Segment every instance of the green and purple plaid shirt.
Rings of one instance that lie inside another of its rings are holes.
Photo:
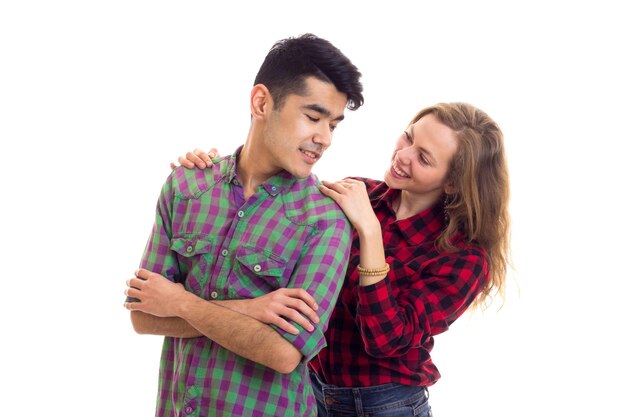
[[[324,332],[345,276],[351,240],[351,227],[341,209],[330,199],[320,193],[316,176],[299,179],[284,171],[269,179],[246,202],[235,172],[238,150],[234,155],[216,161],[212,169],[203,170],[178,168],[171,173],[162,189],[157,208],[156,220],[140,266],[161,274],[173,281],[184,283],[187,290],[207,300],[241,299],[258,297],[281,287],[305,288],[319,304],[320,322],[312,333],[301,329],[299,336],[275,329],[301,351],[305,359],[291,374],[283,374],[239,356],[204,337],[192,338],[165,337],[160,367],[157,416],[288,416],[317,415],[306,363],[325,346]]]

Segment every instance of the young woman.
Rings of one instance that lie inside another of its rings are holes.
[[[441,377],[431,358],[434,336],[443,332],[471,306],[484,304],[496,294],[502,295],[508,261],[509,237],[509,180],[501,130],[487,114],[471,105],[463,103],[440,103],[424,109],[415,116],[399,137],[383,181],[361,178],[350,178],[333,183],[323,182],[322,191],[340,205],[355,229],[350,261],[344,285],[326,331],[327,346],[309,363],[320,416],[347,415],[390,416],[430,416],[427,388]],[[311,299],[295,293],[283,294],[261,300],[248,312],[257,319],[286,328],[285,317],[309,327],[300,314],[315,322]],[[210,155],[198,150],[178,160],[185,166],[210,164]]]

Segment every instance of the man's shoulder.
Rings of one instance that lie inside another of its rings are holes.
[[[287,214],[291,217],[299,218],[301,222],[309,224],[330,221],[347,221],[347,218],[338,204],[331,198],[325,195],[321,192],[319,187],[321,183],[317,177],[313,174],[305,178],[296,181],[291,190],[282,197],[286,205]]]
[[[177,197],[185,199],[191,199],[198,198],[207,191],[216,185],[219,184],[226,174],[228,169],[228,157],[215,160],[213,166],[203,169],[196,168],[190,169],[180,166],[174,169],[170,175],[172,190]]]

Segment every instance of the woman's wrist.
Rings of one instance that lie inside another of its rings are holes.
[[[390,267],[388,263],[384,263],[384,266],[376,268],[366,268],[361,265],[357,265],[357,270],[359,274],[361,277],[370,276],[370,277],[375,276],[383,276],[387,275],[390,270]]]
[[[374,217],[374,219],[361,224],[355,225],[354,226],[358,233],[361,239],[370,238],[375,238],[378,236],[382,236],[381,227],[378,219]]]

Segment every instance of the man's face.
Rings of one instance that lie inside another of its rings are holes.
[[[284,169],[299,178],[304,178],[311,174],[312,167],[321,157],[323,153],[331,144],[334,129],[344,117],[343,113],[347,103],[347,95],[336,90],[335,85],[310,77],[306,81],[306,95],[302,96],[293,94],[288,95],[285,99],[280,110],[273,109],[269,115],[263,133],[263,151],[272,165],[276,170]]]

